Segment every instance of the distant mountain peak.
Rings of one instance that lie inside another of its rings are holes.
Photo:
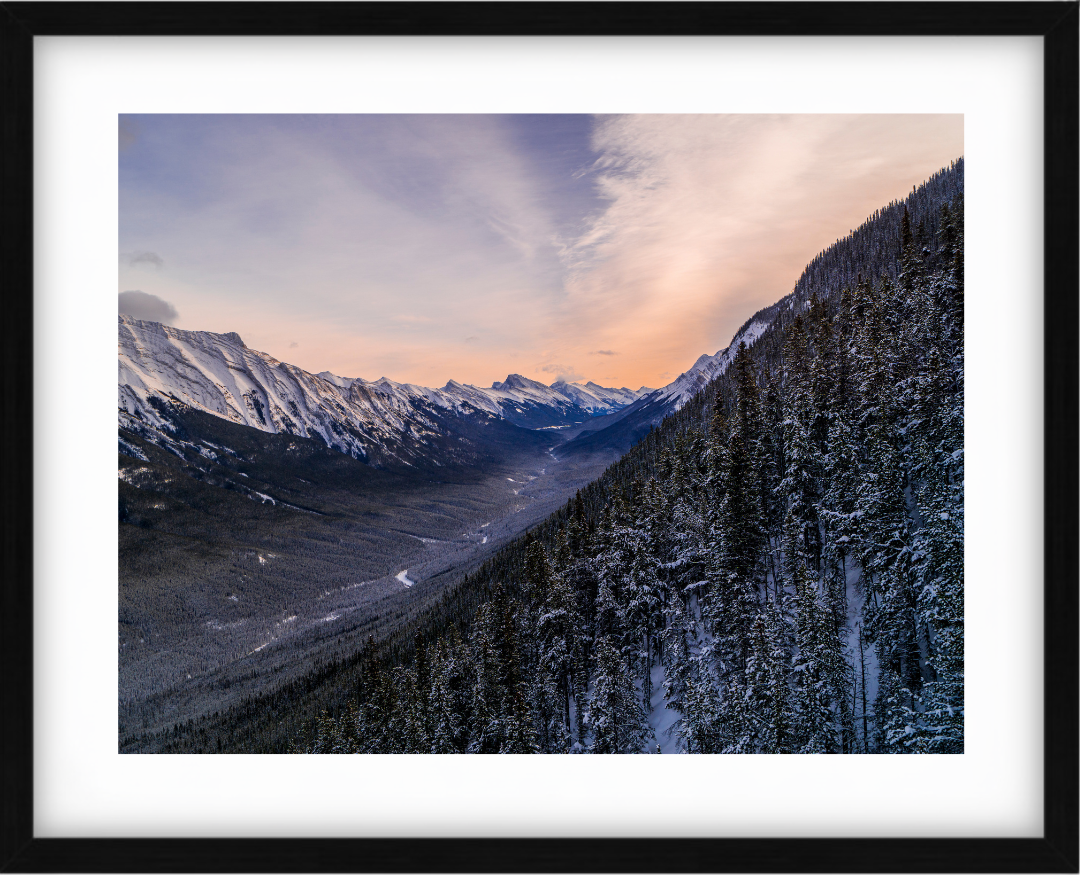
[[[371,451],[402,460],[430,451],[422,441],[406,450],[401,435],[437,433],[435,419],[484,413],[528,429],[561,427],[615,412],[637,400],[634,392],[558,382],[553,388],[515,373],[486,390],[449,380],[442,390],[395,382],[384,375],[375,381],[341,377],[326,370],[318,375],[282,363],[266,353],[248,348],[236,331],[224,334],[186,330],[120,315],[119,321],[118,426],[170,444],[170,427],[160,405],[177,403],[258,430],[315,438],[350,455],[367,458]]]
[[[718,356],[725,352],[727,349],[720,349],[715,355],[702,354],[688,370],[688,373],[700,370],[705,367],[710,363]]]
[[[509,374],[503,383],[493,383],[492,389],[498,391],[523,390],[540,388],[547,389],[548,387],[536,381],[531,380],[519,374]]]
[[[316,376],[336,386],[341,389],[348,389],[356,382],[364,382],[353,378],[344,378],[327,371],[323,371]]]

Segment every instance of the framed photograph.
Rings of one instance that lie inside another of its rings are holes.
[[[0,857],[4,871],[1078,871],[1077,738],[1078,9],[1075,3],[14,3],[2,13],[4,189],[0,243],[9,317],[4,323],[3,780]],[[118,279],[118,421],[112,411],[112,279]]]

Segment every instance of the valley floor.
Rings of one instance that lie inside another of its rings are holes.
[[[333,513],[306,513],[285,503],[233,501],[241,511],[260,514],[250,531],[223,537],[220,531],[192,545],[190,535],[155,522],[152,528],[121,523],[121,620],[118,652],[120,741],[121,752],[147,752],[157,749],[154,738],[174,727],[229,708],[357,652],[371,635],[378,641],[437,600],[463,576],[530,527],[544,519],[603,471],[605,460],[575,458],[559,461],[554,442],[531,452],[522,452],[473,482],[427,482],[410,494],[358,495],[352,507],[346,490],[337,492]],[[154,555],[162,555],[165,569],[147,566]],[[155,485],[143,483],[142,499]]]

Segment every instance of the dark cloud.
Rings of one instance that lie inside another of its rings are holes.
[[[558,364],[548,364],[540,367],[539,371],[556,375],[556,381],[572,382],[581,379],[583,375],[578,372],[575,367]]]
[[[467,344],[474,344],[479,342],[480,338],[476,336],[472,336],[465,338],[464,342]]]
[[[138,125],[130,117],[120,116],[118,127],[118,143],[120,151],[125,151],[137,142],[139,135]]]
[[[119,314],[132,316],[137,319],[172,324],[179,315],[173,305],[157,296],[138,290],[123,291],[118,296]]]
[[[164,265],[164,261],[158,254],[148,251],[141,251],[127,255],[127,260],[129,264],[133,266],[140,265],[149,265],[154,267],[159,270],[163,269]]]
[[[610,356],[618,355],[618,351],[606,350],[597,350],[591,354],[599,355]]]
[[[298,342],[294,341],[289,344],[289,348],[292,349],[292,348],[296,348],[299,346]]]

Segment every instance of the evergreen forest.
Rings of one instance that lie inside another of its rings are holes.
[[[324,674],[318,713],[291,714],[289,750],[310,753],[958,753],[964,752],[964,249],[963,163],[961,159],[814,258],[791,294],[766,311],[770,325],[751,347],[741,346],[729,368],[556,513],[467,576],[413,623]]]

